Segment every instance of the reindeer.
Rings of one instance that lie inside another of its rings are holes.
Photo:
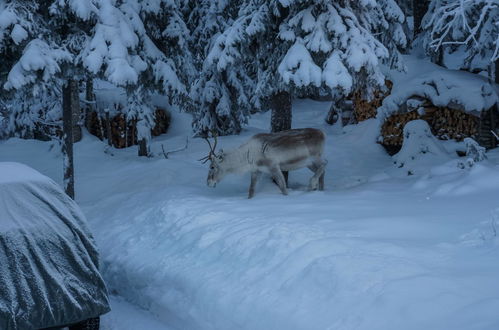
[[[256,183],[261,173],[267,173],[272,176],[284,195],[288,194],[285,180],[282,171],[289,171],[307,167],[314,173],[309,182],[308,190],[323,190],[325,169],[327,162],[322,156],[325,142],[325,134],[318,129],[308,128],[303,129],[294,129],[273,133],[263,133],[255,135],[236,149],[225,153],[221,150],[217,155],[216,150],[217,140],[215,136],[214,146],[206,139],[210,148],[209,155],[199,160],[205,163],[210,160],[210,167],[207,179],[207,186],[214,187],[226,175],[230,173],[242,173],[251,172],[251,181],[249,189],[248,198],[253,198]]]

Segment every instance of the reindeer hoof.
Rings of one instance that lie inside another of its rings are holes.
[[[319,186],[318,182],[310,182],[309,186],[308,187],[308,191],[313,191],[318,190]]]

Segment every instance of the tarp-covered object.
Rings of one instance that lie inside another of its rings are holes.
[[[35,329],[70,324],[101,315],[110,310],[105,284],[98,270],[98,254],[84,217],[77,204],[65,194],[56,183],[25,165],[9,162],[0,164],[0,329]]]

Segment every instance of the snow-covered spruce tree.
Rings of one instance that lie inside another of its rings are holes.
[[[460,67],[469,71],[478,70],[489,70],[489,76],[494,80],[499,57],[499,2],[495,0],[476,0],[472,1],[452,0],[433,0],[430,5],[430,9],[424,19],[425,39],[424,45],[427,52],[433,54],[445,47],[445,51],[449,54],[456,52],[464,52],[465,56],[459,56],[463,59]]]
[[[75,60],[87,38],[88,26],[82,23],[88,19],[92,6],[90,1],[71,2],[67,7],[64,1],[39,0],[30,2],[11,0],[3,4],[2,17],[7,12],[12,20],[3,21],[2,29],[14,24],[10,34],[11,40],[10,45],[5,46],[12,56],[7,64],[9,70],[3,86],[8,92],[4,94],[7,99],[2,101],[10,111],[10,123],[7,127],[12,133],[27,137],[33,137],[40,127],[54,126],[59,128],[64,116],[64,141],[63,146],[65,191],[74,199],[74,183],[72,150],[74,138],[79,139],[80,128],[77,124],[79,119],[79,105],[78,88],[76,80],[83,70]],[[43,133],[49,136],[56,135],[57,130]]]
[[[192,30],[191,46],[195,55],[199,74],[193,85],[190,94],[194,107],[193,129],[196,135],[206,136],[210,134],[225,135],[239,133],[242,127],[247,121],[249,113],[252,108],[250,94],[253,82],[247,69],[242,63],[233,63],[230,70],[221,67],[218,60],[219,54],[224,48],[223,41],[229,32],[225,31],[228,26],[237,16],[240,1],[205,1],[191,3],[193,10],[189,18],[189,24]]]
[[[0,66],[1,101],[4,105],[4,111],[8,117],[5,135],[15,135],[28,138],[33,137],[36,130],[40,123],[50,124],[59,121],[61,117],[60,109],[61,105],[60,90],[61,82],[61,65],[71,60],[71,54],[59,44],[56,35],[50,30],[48,13],[42,9],[47,8],[47,3],[40,1],[26,1],[11,0],[7,1],[0,1],[0,55],[2,59]]]
[[[228,23],[236,17],[237,13],[237,6],[238,1],[232,3],[226,0],[190,0],[185,9],[189,13],[186,13],[187,26],[190,32],[189,46],[192,52],[197,69],[201,69],[202,65],[208,54],[214,40],[214,36],[217,36],[224,31]]]
[[[400,68],[402,64],[398,47],[405,47],[406,39],[402,26],[404,15],[394,0],[329,1],[323,0],[274,0],[270,1],[256,0],[246,0],[242,5],[237,19],[217,39],[217,47],[211,51],[218,70],[230,72],[236,68],[244,67],[250,72],[254,72],[255,87],[252,92],[253,98],[259,100],[255,104],[262,104],[266,101],[275,106],[272,127],[279,129],[286,122],[290,122],[289,115],[278,113],[283,109],[290,109],[290,105],[283,104],[291,100],[282,93],[295,94],[297,90],[312,87],[319,88],[324,87],[347,94],[356,89],[362,90],[367,97],[371,96],[374,90],[384,85],[384,76],[380,69],[381,61]]]
[[[186,93],[185,84],[180,80],[176,63],[182,63],[180,57],[182,51],[177,50],[175,58],[177,62],[165,54],[166,50],[172,54],[178,45],[174,40],[178,37],[175,30],[178,8],[175,1],[161,0],[123,0],[119,1],[105,0],[95,0],[96,10],[95,24],[91,38],[82,52],[80,57],[84,66],[89,72],[118,86],[124,87],[127,92],[127,105],[124,110],[124,114],[128,120],[137,120],[137,138],[139,142],[139,156],[145,156],[149,154],[150,131],[154,123],[154,110],[151,103],[151,94],[155,92],[168,94],[173,98],[177,95]],[[152,23],[163,19],[166,23],[167,28],[163,30],[155,30],[151,27],[160,29]],[[162,36],[168,38],[171,42],[156,45],[154,38],[158,39]],[[146,20],[151,20],[151,24],[145,25]]]
[[[189,12],[189,5],[188,0],[146,0],[142,5],[141,16],[144,22],[145,28],[147,35],[160,51],[167,56],[168,63],[174,70],[172,77],[171,83],[161,84],[167,76],[164,76],[160,81],[151,76],[151,81],[158,84],[152,88],[166,93],[170,96],[170,103],[174,103],[184,108],[190,108],[188,96],[183,86],[179,85],[175,77],[185,86],[194,79],[197,74],[195,63],[189,42],[192,40],[190,31],[185,20]]]

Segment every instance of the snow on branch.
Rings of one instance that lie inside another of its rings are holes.
[[[499,57],[499,2],[496,0],[442,0],[438,1],[433,1],[426,17],[424,25],[428,35],[429,41],[425,47],[429,50],[437,50],[444,46],[452,45],[457,46],[466,46],[471,57],[484,53],[486,54],[485,58],[492,62],[496,61]]]
[[[299,39],[288,51],[279,66],[278,70],[284,81],[287,83],[293,82],[297,87],[303,87],[312,84],[318,87],[321,85],[321,75],[322,73],[320,67],[315,64],[309,52]]]
[[[13,89],[19,89],[36,81],[39,73],[41,73],[43,81],[49,81],[56,73],[60,72],[60,64],[65,61],[72,61],[72,55],[64,49],[52,47],[44,41],[39,39],[34,39],[27,45],[20,60],[13,66],[8,75],[4,88],[8,90]]]

